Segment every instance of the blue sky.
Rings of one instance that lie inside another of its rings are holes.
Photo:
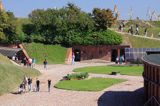
[[[89,12],[91,12],[94,7],[103,8],[108,8],[113,9],[115,4],[117,5],[119,10],[121,14],[121,18],[124,19],[129,19],[128,12],[129,14],[129,9],[131,8],[133,9],[133,13],[134,17],[138,17],[137,16],[141,18],[146,19],[146,17],[147,9],[150,8],[151,10],[155,10],[159,15],[160,13],[160,0],[2,0],[5,10],[9,11],[14,12],[14,14],[18,17],[27,17],[30,12],[31,14],[31,11],[38,8],[40,9],[55,8],[55,7],[60,8],[64,6],[69,2],[71,2],[75,4],[79,7],[84,11]]]

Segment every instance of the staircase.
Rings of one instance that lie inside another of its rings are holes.
[[[26,58],[30,58],[28,54],[24,48],[22,44],[17,45],[20,47],[18,48],[21,48],[23,53]]]

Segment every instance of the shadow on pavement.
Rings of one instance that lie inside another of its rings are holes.
[[[98,100],[98,106],[143,106],[144,102],[144,89],[142,88],[138,89],[137,90],[132,92],[126,91],[109,91],[105,92],[103,95],[102,94]]]

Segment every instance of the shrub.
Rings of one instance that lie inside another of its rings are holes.
[[[89,74],[86,72],[82,73],[79,73],[67,74],[68,75],[63,78],[65,80],[79,80],[83,79],[88,78]]]

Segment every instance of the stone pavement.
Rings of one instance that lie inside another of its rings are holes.
[[[106,75],[99,75],[91,74],[92,77],[103,77],[107,78],[111,77],[116,78],[120,78],[127,79],[128,81],[115,85],[112,86],[102,91],[98,92],[74,91],[64,90],[53,88],[52,88],[50,94],[47,90],[47,79],[51,79],[53,85],[57,83],[64,76],[70,73],[74,73],[71,71],[75,68],[83,67],[88,66],[95,66],[108,65],[113,63],[76,63],[74,66],[70,65],[65,65],[61,64],[57,65],[49,65],[47,70],[44,70],[42,65],[38,65],[37,64],[36,69],[40,70],[42,74],[39,78],[41,82],[41,87],[40,92],[31,92],[19,95],[11,94],[7,94],[0,97],[0,106],[142,106],[143,102],[143,90],[141,89],[143,86],[143,81],[142,77],[121,76],[121,75],[114,76]]]

